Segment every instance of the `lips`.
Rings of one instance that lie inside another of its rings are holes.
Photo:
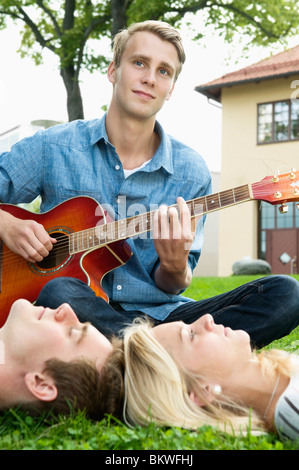
[[[41,307],[41,312],[39,312],[38,318],[40,321],[45,311],[45,308],[43,307]]]
[[[154,96],[141,90],[133,90],[134,93],[141,97],[149,100],[154,99]]]

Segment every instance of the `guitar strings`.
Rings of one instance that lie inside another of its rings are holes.
[[[74,244],[83,244],[83,246],[74,252],[82,252],[87,250],[113,241],[117,241],[116,236],[120,239],[130,237],[138,234],[138,230],[135,229],[132,234],[128,234],[124,237],[119,236],[120,229],[119,228],[119,221],[114,221],[107,224],[100,225],[99,228],[101,232],[99,238],[94,228],[90,228],[70,234],[64,234],[61,238],[62,240],[54,244],[56,254],[57,252],[62,252],[67,247],[69,247],[71,237],[75,240]],[[198,206],[203,206],[205,203],[209,205],[216,200],[219,199],[220,193],[206,196],[205,197],[192,200],[193,212],[195,207],[198,211]],[[148,213],[138,215],[138,224],[144,224],[144,218],[151,219],[152,215]],[[222,195],[219,208],[223,205],[225,206],[232,202],[230,197],[224,197]],[[99,241],[94,246],[90,247],[88,241],[90,237],[94,240],[96,237]],[[237,194],[237,198],[247,194],[247,191],[243,190]],[[207,213],[204,211],[196,212],[194,216]],[[126,221],[132,222],[133,218],[130,218]],[[217,202],[213,209],[218,208]],[[107,237],[112,238],[112,240],[107,240]],[[6,253],[6,257],[10,256]],[[105,231],[102,230],[106,227]],[[0,260],[2,257],[0,254]]]
[[[83,252],[95,247],[90,247],[88,245],[88,239],[90,236],[99,240],[95,245],[96,248],[102,244],[110,243],[113,241],[117,241],[117,235],[119,239],[128,238],[138,234],[138,230],[135,229],[132,234],[128,234],[124,237],[119,236],[120,229],[119,226],[119,221],[114,221],[107,224],[98,225],[100,232],[100,236],[99,238],[94,227],[69,234],[63,234],[60,241],[59,240],[54,244],[55,252],[50,251],[49,255],[46,257],[49,258],[57,256],[57,254],[62,253],[65,248],[70,246],[70,239],[72,236],[75,240],[75,244],[83,244],[83,247],[78,250],[78,252]],[[192,201],[194,207],[201,205],[205,202],[209,203],[209,198],[216,198],[220,193],[214,195],[210,195],[202,197]],[[149,219],[151,221],[154,214],[149,212],[137,215],[137,223],[144,225],[144,222]],[[13,257],[14,265],[19,256],[10,251],[11,252],[4,254],[6,259]],[[226,205],[227,203],[231,202],[231,198],[223,197],[221,199],[222,204]],[[135,219],[133,217],[125,220],[129,221],[128,225]],[[206,213],[201,211],[192,216],[200,215]],[[68,253],[65,257],[72,255],[72,253]],[[113,240],[107,240],[107,238],[113,238]],[[3,257],[0,253],[0,261]],[[241,193],[237,196],[240,197]],[[106,227],[105,231],[102,230]],[[149,230],[147,227],[145,230]]]
[[[85,229],[81,231],[68,234],[63,234],[60,241],[54,244],[55,250],[49,252],[48,259],[55,257],[60,254],[70,246],[70,238],[76,239],[76,243],[83,241],[83,245],[88,244],[88,238],[92,236],[92,239],[97,238],[99,241],[93,247],[84,246],[73,253],[68,252],[65,258],[81,252],[88,251],[94,248],[117,241],[138,235],[138,230],[131,234],[126,234],[126,236],[119,236],[120,231],[124,229],[119,227],[120,220],[103,224],[98,226],[97,233],[100,229],[100,238],[96,233],[95,227]],[[211,205],[211,202],[216,203],[212,210],[217,210],[225,207],[231,204],[238,204],[251,199],[249,195],[249,185],[240,186],[240,187],[201,197],[187,202],[190,207],[192,217],[203,215],[212,211],[209,209],[197,212],[199,207]],[[137,220],[137,225],[144,224],[145,220],[152,219],[153,212],[149,212],[133,217],[121,220],[126,220],[126,229],[132,221]],[[269,191],[266,186],[269,186],[269,182],[261,181],[251,185],[253,191],[259,189],[259,195],[269,195]],[[0,263],[2,264],[3,259],[12,260],[11,266],[15,266],[18,263],[20,256],[11,251],[0,255]],[[242,200],[234,201],[231,196],[232,192],[236,198],[245,198]],[[279,176],[279,189],[282,189],[281,186],[283,175]],[[114,239],[107,241],[107,235]],[[277,183],[271,182],[271,186]],[[147,227],[144,231],[150,231]],[[285,184],[290,181],[289,177]],[[6,268],[9,263],[5,263]]]

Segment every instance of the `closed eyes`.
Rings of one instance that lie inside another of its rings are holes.
[[[195,333],[193,329],[187,325],[185,325],[182,321],[180,329],[180,336],[183,341],[184,337],[185,339],[189,338],[192,342],[195,336]]]
[[[86,336],[88,328],[89,323],[84,323],[82,327],[80,328],[74,327],[72,326],[69,331],[69,333],[70,337],[74,336],[75,337],[79,335],[77,342],[78,345],[83,339]]]

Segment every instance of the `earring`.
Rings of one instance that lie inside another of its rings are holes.
[[[222,393],[222,389],[220,385],[214,385],[213,390],[214,395],[220,395]]]

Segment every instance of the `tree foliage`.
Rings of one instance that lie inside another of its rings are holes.
[[[259,0],[255,2],[244,0],[106,0],[99,1],[92,0],[0,0],[0,29],[5,29],[11,20],[22,25],[21,42],[19,51],[21,55],[31,57],[38,65],[42,63],[43,50],[48,49],[59,58],[60,71],[67,93],[67,103],[69,120],[84,118],[79,82],[80,71],[84,68],[92,72],[96,69],[104,69],[107,65],[105,54],[96,54],[91,46],[93,41],[110,40],[122,28],[133,22],[151,19],[164,20],[179,28],[188,13],[189,20],[192,24],[192,15],[203,18],[202,22],[205,26],[202,31],[195,31],[194,36],[197,40],[205,35],[205,28],[210,26],[227,41],[232,41],[237,31],[248,36],[250,44],[263,45],[279,41],[298,33],[299,9],[297,0]]]

